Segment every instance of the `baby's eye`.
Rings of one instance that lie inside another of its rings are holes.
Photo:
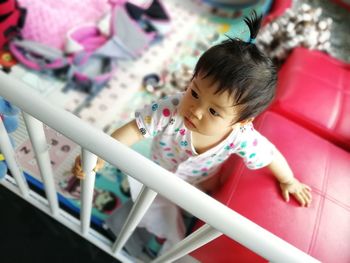
[[[191,89],[191,93],[192,97],[196,98],[197,100],[199,98],[198,93],[197,95],[197,91],[196,93],[193,89]]]
[[[219,116],[219,112],[218,114],[213,108],[210,108],[209,110],[212,115],[215,116]]]

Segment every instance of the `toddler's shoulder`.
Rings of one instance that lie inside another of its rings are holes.
[[[170,95],[162,98],[155,103],[159,103],[157,104],[167,106],[173,108],[177,108],[179,105],[183,97],[184,93],[176,93],[171,95]]]
[[[178,106],[179,106],[182,99],[183,95],[182,93],[176,93],[176,94],[169,96],[164,97],[152,103],[149,107],[155,114],[159,114],[165,117],[175,116],[177,113]]]
[[[256,130],[253,124],[253,123],[250,122],[239,127],[237,130],[236,135],[237,133],[236,140],[239,142],[243,142],[241,143],[246,144],[252,146],[256,146],[257,142],[266,140],[265,136],[261,134],[258,130]]]

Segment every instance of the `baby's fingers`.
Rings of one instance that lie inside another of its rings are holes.
[[[79,179],[85,179],[85,173],[84,172],[80,170],[81,171],[77,171],[76,173],[73,174]]]
[[[299,192],[294,193],[294,196],[301,205],[301,206],[305,206],[306,204],[306,200],[304,195],[301,191]]]
[[[284,189],[282,189],[282,195],[285,201],[288,202],[289,202],[289,194],[288,190]]]
[[[308,190],[304,189],[302,189],[302,190],[294,194],[295,197],[302,206],[304,206],[308,207],[311,203],[312,198],[310,192]]]
[[[306,202],[306,206],[308,207],[311,203],[312,199],[311,189],[307,186],[304,186],[306,187],[302,189],[302,191],[304,198]]]
[[[104,166],[104,161],[98,161],[94,169],[92,170],[95,172],[96,172],[103,168]]]
[[[83,173],[80,174],[75,176],[79,179],[82,180],[86,179],[85,178],[85,174]]]
[[[81,169],[79,168],[73,167],[71,171],[74,176],[80,179],[84,179],[85,175]]]
[[[310,192],[313,190],[307,185],[303,184],[304,189],[306,189]]]
[[[78,168],[78,166],[81,170],[81,165],[80,156],[78,155],[75,160],[74,167]]]

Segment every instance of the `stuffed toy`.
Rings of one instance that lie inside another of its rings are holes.
[[[3,123],[7,132],[10,133],[15,131],[18,127],[18,117],[19,109],[4,99],[4,98],[0,97],[0,114],[1,120]],[[4,156],[0,150],[0,180],[6,176],[7,172],[7,165]],[[11,143],[13,144],[13,140],[10,136]]]

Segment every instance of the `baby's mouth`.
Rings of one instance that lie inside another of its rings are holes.
[[[190,121],[190,119],[186,117],[184,117],[186,123],[190,125],[188,126],[194,127],[192,128],[196,128],[196,126],[192,123],[194,122]]]

